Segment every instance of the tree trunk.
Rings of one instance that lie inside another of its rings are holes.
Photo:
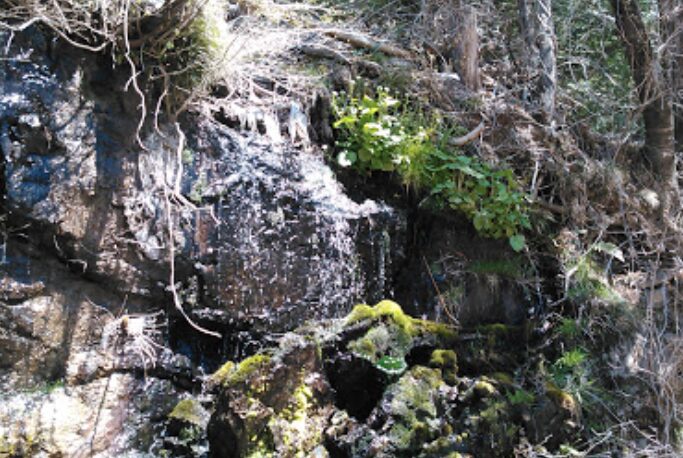
[[[668,61],[666,67],[668,69],[674,115],[675,147],[678,154],[683,153],[683,0],[659,0],[662,34],[662,41],[665,45],[663,50]]]
[[[477,29],[477,14],[476,10],[473,6],[465,4],[461,4],[457,12],[457,30],[455,30],[452,56],[451,58],[454,64],[455,69],[468,89],[475,91],[480,90],[479,55],[479,41]]]
[[[520,28],[526,44],[525,62],[531,74],[535,73],[535,87],[531,88],[533,92],[532,108],[538,112],[544,122],[550,122],[554,116],[557,79],[555,43],[555,36],[552,12],[552,0],[518,0]]]
[[[656,60],[644,22],[636,0],[611,0],[616,26],[622,40],[642,107],[645,130],[645,155],[658,180],[663,207],[665,212],[670,198],[677,187],[675,162],[674,125],[671,87],[666,74],[666,66]]]

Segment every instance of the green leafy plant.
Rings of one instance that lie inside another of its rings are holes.
[[[333,109],[337,119],[334,124],[338,137],[336,144],[338,151],[337,162],[344,167],[352,167],[365,172],[374,170],[398,173],[406,185],[430,190],[433,198],[438,205],[460,211],[470,219],[478,232],[483,236],[497,238],[508,238],[511,247],[516,251],[521,251],[525,246],[525,239],[521,232],[530,227],[526,197],[520,190],[513,172],[509,169],[495,169],[478,158],[469,156],[449,146],[447,140],[452,132],[441,127],[442,120],[419,109],[404,105],[384,87],[378,87],[374,97],[367,94],[361,85],[353,85],[350,93],[334,94]]]
[[[600,299],[608,303],[616,304],[623,303],[624,299],[612,288],[603,269],[598,264],[597,254],[602,254],[618,260],[624,263],[624,257],[622,252],[618,247],[611,243],[605,242],[598,242],[589,247],[584,254],[572,259],[567,264],[566,280],[568,284],[567,295],[574,300],[587,300],[593,298]]]
[[[575,348],[565,352],[554,362],[550,368],[549,374],[552,381],[559,389],[572,395],[579,403],[584,404],[588,395],[593,394],[595,398],[600,390],[595,386],[596,382],[592,375],[592,365],[588,354],[583,348]]]
[[[406,370],[407,366],[405,359],[386,355],[381,358],[377,361],[376,366],[381,370],[389,374],[400,374]]]
[[[575,319],[567,318],[563,318],[559,324],[557,329],[560,336],[567,339],[574,339],[580,336],[581,331]]]
[[[527,212],[527,206],[524,194],[518,190],[518,186],[513,173],[510,169],[495,170],[477,158],[461,155],[454,155],[436,148],[427,166],[428,181],[433,183],[432,194],[438,196],[440,200],[450,207],[461,211],[471,219],[474,226],[480,234],[495,238],[507,237],[513,250],[519,251],[525,247],[525,238],[519,231],[531,228]]]
[[[372,98],[366,95],[358,98],[350,97],[340,99],[335,97],[335,110],[338,118],[334,125],[335,129],[340,129],[344,133],[337,144],[339,150],[338,161],[341,166],[354,166],[362,170],[376,170],[391,171],[395,170],[397,164],[394,153],[400,144],[405,141],[405,133],[397,117],[393,113],[393,108],[399,106],[399,101],[390,96],[384,88],[379,87],[377,98]]]
[[[531,393],[523,389],[517,389],[512,393],[507,394],[507,397],[511,404],[516,405],[529,405],[533,403],[536,397]]]

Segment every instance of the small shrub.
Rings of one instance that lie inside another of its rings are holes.
[[[597,380],[595,377],[593,365],[587,352],[581,348],[576,348],[565,352],[554,362],[550,368],[549,374],[553,385],[563,392],[566,392],[582,405],[589,408],[595,399],[601,397],[601,392],[597,385]]]
[[[449,131],[439,127],[443,120],[411,107],[402,107],[400,101],[392,96],[386,88],[378,87],[374,98],[356,86],[352,86],[351,94],[334,94],[333,109],[337,119],[334,126],[338,133],[337,147],[339,152],[337,159],[342,167],[353,167],[362,172],[374,171],[396,172],[408,186],[428,189],[438,205],[460,211],[470,219],[481,236],[497,238],[507,237],[513,250],[519,251],[526,245],[521,230],[530,228],[526,198],[519,188],[511,169],[495,169],[478,158],[468,156],[447,146]]]

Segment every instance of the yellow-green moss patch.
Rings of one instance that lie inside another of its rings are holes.
[[[189,423],[193,425],[200,425],[202,422],[202,408],[196,400],[190,399],[185,399],[178,402],[172,411],[169,415],[170,419],[178,420],[184,423]]]
[[[238,364],[229,361],[211,376],[212,383],[228,386],[243,383],[255,372],[264,368],[270,364],[271,360],[271,355],[260,353],[245,359]]]

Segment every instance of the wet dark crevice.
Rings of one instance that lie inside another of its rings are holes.
[[[347,411],[349,415],[360,421],[365,421],[381,399],[389,380],[388,376],[378,369],[370,362],[365,359],[357,357],[349,353],[342,353],[331,359],[326,359],[325,368],[328,380],[335,391],[335,405],[339,408]]]
[[[197,320],[197,324],[210,330],[218,332],[223,336],[219,338],[203,333],[193,328],[181,315],[175,315],[169,319],[169,345],[173,352],[188,357],[194,365],[201,368],[205,373],[213,373],[227,361],[240,361],[273,344],[273,338],[250,329],[250,324],[246,322],[225,324],[217,328],[216,322]]]

